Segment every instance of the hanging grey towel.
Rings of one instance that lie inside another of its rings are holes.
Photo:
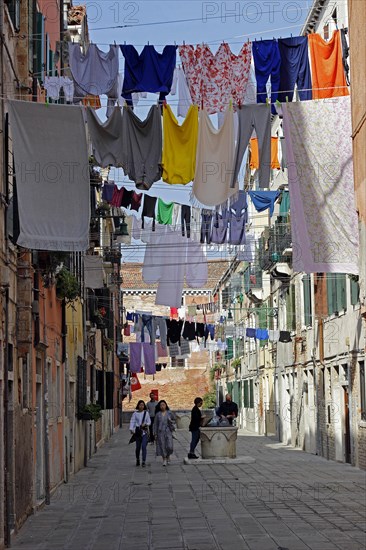
[[[103,258],[98,255],[88,255],[84,257],[84,279],[86,287],[92,289],[98,289],[103,288],[104,284]]]
[[[112,165],[117,167],[122,166],[122,117],[120,107],[115,107],[110,117],[106,122],[102,123],[92,107],[87,109],[87,116],[88,128],[92,143],[94,156],[99,165],[103,168]]]
[[[135,182],[138,189],[149,190],[152,184],[160,179],[162,174],[162,128],[160,107],[156,105],[151,107],[146,119],[142,121],[136,116],[130,107],[124,107],[122,119],[123,155],[124,153],[123,166],[124,172],[131,180]]]
[[[17,244],[26,248],[45,250],[66,251],[85,251],[89,245],[90,203],[90,189],[88,155],[85,127],[81,108],[68,105],[49,105],[37,103],[17,101],[8,101],[10,128],[13,142],[20,222],[20,233]]]

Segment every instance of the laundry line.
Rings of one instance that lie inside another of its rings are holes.
[[[345,88],[347,89],[352,86],[333,86],[314,88],[296,88],[295,92],[300,92],[312,91],[333,90],[335,89],[340,90]],[[160,105],[163,107],[165,103],[169,105],[170,103],[179,102],[179,100],[175,99],[170,102],[157,99],[153,101],[146,99],[140,98],[138,102],[148,102],[143,106],[151,106]],[[0,98],[5,99],[10,99],[16,101],[24,101],[24,95],[20,94],[12,94],[12,98],[6,94],[0,94]],[[235,104],[230,99],[226,106],[231,108],[231,106],[239,108],[248,105],[255,105],[259,103],[253,102],[254,103]],[[318,102],[322,100],[329,101],[329,99],[336,100],[337,96],[330,98],[323,98],[307,100],[308,101],[316,101]],[[281,102],[277,100],[274,102],[266,101],[266,105],[280,105],[286,102]],[[294,90],[281,90],[274,92],[278,94],[294,93]],[[256,92],[256,95],[268,95],[268,91],[264,92]],[[88,96],[75,96],[75,99],[81,100],[86,98]],[[127,105],[116,105],[112,108],[118,108],[122,109]],[[106,101],[106,106],[108,101],[102,93],[101,100]],[[66,104],[59,104],[53,101],[52,105],[59,105],[63,106]],[[71,104],[67,104],[71,107],[79,107],[79,105]],[[220,111],[216,112],[209,116],[212,116],[219,113]],[[190,105],[195,105],[192,103],[185,102]],[[140,105],[136,105],[134,109],[138,108]],[[87,106],[81,105],[82,107],[87,108]],[[155,92],[147,92],[152,94]],[[199,108],[200,105],[196,104]],[[256,85],[252,86],[256,88]]]
[[[268,29],[242,35],[236,35],[228,38],[212,40],[208,41],[204,41],[204,44],[220,44],[224,42],[234,44],[242,44],[243,40],[241,41],[233,42],[232,39],[249,37],[256,36],[260,37],[266,34],[272,34],[272,33],[301,27],[302,25],[298,24],[296,25],[291,25],[272,29]],[[22,33],[22,36],[16,35],[11,36],[18,39],[31,37],[35,41],[42,41],[45,33]],[[105,43],[92,41],[92,43],[97,46],[110,46],[112,42]],[[136,47],[142,47],[148,45],[146,41],[144,44],[132,44]],[[154,47],[164,47],[168,44],[157,44],[153,43]],[[59,31],[51,31],[47,33],[48,35],[59,34]],[[38,36],[42,38],[33,38]],[[125,40],[122,44],[126,44]],[[185,45],[184,41],[181,45]],[[98,30],[96,29],[88,29],[91,30]],[[178,47],[180,45],[174,44]],[[185,43],[188,44],[189,40]]]

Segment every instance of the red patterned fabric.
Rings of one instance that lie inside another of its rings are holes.
[[[222,43],[214,56],[208,45],[204,44],[195,46],[185,45],[179,47],[179,52],[189,87],[193,103],[206,110],[208,114],[212,114],[225,111],[231,98],[234,104],[243,104],[250,73],[251,57],[251,42],[246,42],[237,56],[232,52],[228,43]]]

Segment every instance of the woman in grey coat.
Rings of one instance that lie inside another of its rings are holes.
[[[163,460],[163,466],[166,466],[169,461],[170,456],[173,452],[173,432],[175,429],[175,424],[174,417],[165,400],[160,400],[156,408],[156,412],[154,424],[154,432],[156,444],[156,456],[161,456]]]

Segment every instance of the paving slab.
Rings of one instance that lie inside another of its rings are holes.
[[[233,550],[276,550],[282,548],[300,550],[364,550],[365,534],[365,472],[347,465],[332,462],[279,444],[274,439],[239,431],[237,442],[237,459],[210,461],[186,459],[191,435],[183,430],[178,432],[172,462],[166,467],[153,455],[154,446],[148,447],[148,468],[135,467],[134,448],[128,444],[129,432],[125,427],[112,437],[89,462],[88,467],[71,477],[69,482],[53,495],[50,505],[44,507],[31,516],[12,540],[12,550],[98,550],[103,547],[109,550]]]

